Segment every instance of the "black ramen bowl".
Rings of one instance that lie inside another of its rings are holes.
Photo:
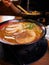
[[[47,40],[45,39],[46,29],[44,26],[36,21],[33,22],[35,23],[41,27],[43,32],[42,31],[42,36],[41,36],[39,40],[38,38],[38,40],[31,43],[25,44],[18,44],[12,45],[8,43],[1,40],[0,40],[3,47],[4,53],[4,58],[3,59],[8,62],[15,64],[19,65],[18,64],[20,65],[25,64],[29,64],[34,62],[42,57],[45,53],[47,49],[48,43],[47,45]],[[0,24],[1,26],[1,27],[5,24],[9,22],[14,22],[12,21],[18,22],[25,21],[32,22],[34,20],[28,20],[30,19],[26,20],[15,20],[7,21],[7,22],[3,24],[4,23]]]

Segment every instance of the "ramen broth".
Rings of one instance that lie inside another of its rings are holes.
[[[28,22],[11,22],[13,23],[8,23],[8,24],[3,26],[0,30],[0,35],[1,39],[10,43],[15,44],[27,44],[38,40],[42,35],[42,31],[41,27],[34,23]]]

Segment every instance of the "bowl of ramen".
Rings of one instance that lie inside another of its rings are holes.
[[[31,44],[36,42],[40,39],[45,35],[45,31],[46,31],[44,26],[43,25],[38,23],[37,21],[31,20],[19,20],[21,21],[17,20],[11,20],[6,23],[1,25],[0,28],[0,41],[8,44],[15,45],[26,45]]]
[[[34,20],[26,19],[28,20],[24,19],[22,20],[10,20],[4,23],[0,24],[0,41],[2,44],[4,52],[4,57],[5,61],[7,61],[11,63],[15,63],[14,64],[16,63],[18,65],[20,62],[20,65],[22,65],[24,62],[24,64],[28,64],[33,62],[37,60],[43,56],[47,48],[47,42],[45,38],[46,30],[46,28],[41,24]]]

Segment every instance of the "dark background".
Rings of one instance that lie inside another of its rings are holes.
[[[49,0],[30,0],[28,1],[30,1],[29,7],[30,5],[30,10],[34,10],[45,11],[49,11]],[[27,5],[27,1],[29,0],[24,0],[22,0],[21,4],[26,10],[27,6],[26,8]]]
[[[34,10],[47,12],[49,11],[49,0],[29,0],[30,1],[29,8],[30,11]],[[9,8],[11,7],[6,7],[1,1],[0,3],[0,15],[5,14],[11,15],[15,15],[15,13]],[[28,0],[21,0],[21,3],[19,2],[21,6],[25,9],[27,9],[27,2]],[[15,6],[19,3],[15,1],[16,2],[13,1],[13,2]]]

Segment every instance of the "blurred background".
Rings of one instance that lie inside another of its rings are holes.
[[[10,0],[14,3],[15,7],[18,3],[19,4],[25,9],[28,10],[28,6],[30,11],[31,11],[35,10],[44,12],[48,12],[49,10],[49,1],[47,0]],[[11,15],[9,14],[13,15],[11,14],[15,15],[14,12],[9,8],[11,7],[8,8],[5,6],[4,5],[0,0],[0,14],[6,14]],[[6,8],[5,9],[5,7],[6,7]]]

